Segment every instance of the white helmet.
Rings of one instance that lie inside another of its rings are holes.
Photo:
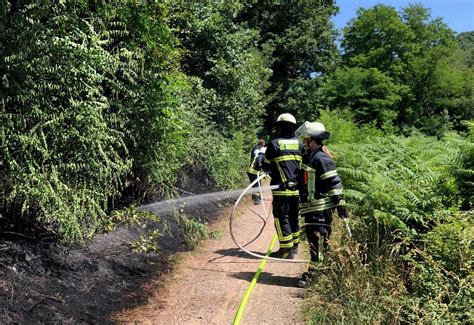
[[[285,122],[297,125],[296,124],[296,120],[294,116],[292,114],[288,113],[284,113],[280,115],[279,115],[275,123],[284,122]]]
[[[316,122],[310,122],[306,121],[295,131],[295,135],[300,138],[326,139],[330,137],[331,133],[326,131],[324,126],[322,123]]]

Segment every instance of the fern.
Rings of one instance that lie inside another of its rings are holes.
[[[141,3],[99,4],[94,8],[82,2],[60,3],[39,2],[6,7],[2,14],[5,30],[2,48],[5,54],[0,63],[0,70],[5,72],[2,87],[2,123],[5,134],[2,145],[5,172],[2,181],[6,207],[17,217],[36,219],[49,229],[58,233],[68,242],[80,241],[91,237],[104,221],[109,202],[123,190],[124,180],[133,173],[153,183],[172,182],[181,165],[178,159],[180,152],[175,145],[180,139],[170,97],[174,84],[170,74],[177,59],[171,39],[165,40],[171,33],[160,18],[160,4],[145,6]],[[157,60],[157,46],[167,57]],[[163,43],[156,42],[158,33],[165,39]],[[162,144],[167,136],[174,145]],[[165,80],[168,88],[161,86]]]
[[[458,157],[461,139],[450,136],[440,141],[423,135],[417,135],[407,138],[400,136],[372,137],[363,137],[362,132],[370,135],[369,127],[365,127],[364,131],[345,126],[343,130],[349,130],[353,137],[349,143],[338,141],[336,137],[332,142],[328,142],[330,149],[334,151],[339,171],[344,183],[349,207],[356,213],[363,216],[366,221],[370,223],[371,218],[383,219],[386,230],[378,240],[390,240],[391,233],[396,230],[401,230],[415,240],[416,234],[428,231],[431,225],[441,222],[449,217],[435,212],[446,208],[447,204],[456,204],[455,198],[457,192],[451,170]],[[341,122],[340,117],[332,115],[329,124],[339,125],[352,123],[347,121]]]

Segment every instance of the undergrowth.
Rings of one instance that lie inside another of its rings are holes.
[[[348,207],[353,217],[353,238],[351,243],[332,240],[332,249],[325,261],[329,269],[319,274],[308,292],[308,298],[305,310],[308,319],[313,323],[386,323],[390,324],[407,323],[472,323],[471,307],[474,296],[474,287],[472,270],[474,251],[472,241],[474,230],[472,210],[464,212],[460,210],[471,198],[464,196],[473,173],[461,152],[471,148],[469,139],[451,133],[441,140],[417,134],[408,137],[386,134],[370,125],[358,127],[352,122],[349,115],[335,115],[324,110],[319,118],[335,136],[328,145],[335,155],[339,173],[343,179]],[[464,166],[464,176],[460,178],[458,166]]]
[[[211,238],[216,239],[220,238],[219,232],[210,230],[206,221],[203,221],[198,218],[194,218],[183,213],[179,213],[175,212],[174,217],[178,224],[179,234],[184,240],[186,244],[189,248],[194,248],[200,241]]]

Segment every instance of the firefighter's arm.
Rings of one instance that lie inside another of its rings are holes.
[[[259,170],[263,169],[262,168],[263,154],[264,153],[259,153],[259,154],[256,159],[255,161],[254,168],[254,169]]]
[[[334,206],[337,208],[338,214],[341,218],[347,218],[347,213],[345,207],[345,202],[343,198],[342,191],[342,181],[337,172],[336,166],[333,160],[330,157],[324,156],[323,157],[320,162],[320,167],[322,171],[321,179],[329,189],[328,193]]]
[[[347,212],[345,208],[345,202],[342,196],[342,194],[338,195],[332,195],[331,198],[332,202],[336,208],[339,216],[340,217],[344,219],[348,217]]]
[[[272,159],[276,156],[276,151],[274,147],[273,143],[270,143],[267,148],[264,154],[262,161],[262,170],[269,174],[270,174],[271,167],[271,163]]]

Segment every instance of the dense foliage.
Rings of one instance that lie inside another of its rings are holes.
[[[120,66],[120,60],[104,49],[102,43],[110,43],[110,38],[96,31],[102,20],[89,21],[79,18],[87,8],[76,6],[68,9],[64,4],[52,7],[39,4],[17,9],[14,5],[1,8],[5,32],[2,44],[2,88],[4,111],[2,118],[5,129],[4,148],[5,177],[3,181],[8,202],[18,205],[22,212],[35,211],[48,223],[58,223],[59,231],[72,239],[80,238],[82,232],[77,228],[95,226],[94,219],[104,215],[101,205],[117,192],[117,185],[130,166],[126,153],[121,124],[111,125],[105,115],[116,114],[102,91],[102,84],[114,82],[110,78]]]
[[[258,45],[267,60],[272,71],[270,79],[270,86],[266,92],[269,102],[266,108],[266,119],[267,131],[271,130],[271,124],[282,112],[289,112],[295,115],[298,119],[302,119],[312,111],[318,103],[318,97],[312,94],[319,85],[319,79],[314,79],[313,75],[326,75],[334,70],[338,61],[337,47],[335,42],[336,32],[332,27],[330,17],[338,11],[334,0],[311,0],[307,1],[286,2],[248,1],[244,10],[240,14],[239,19],[244,24],[259,31],[260,37]]]
[[[393,7],[382,5],[360,10],[342,32],[340,52],[330,18],[338,11],[335,1],[268,2],[259,0],[190,2],[182,1],[9,1],[0,2],[0,87],[2,159],[0,181],[2,200],[0,226],[21,229],[26,220],[70,244],[91,238],[98,229],[111,229],[118,219],[112,211],[118,200],[142,202],[153,197],[164,198],[175,195],[177,185],[195,193],[217,188],[235,188],[244,184],[249,150],[258,135],[269,137],[272,123],[280,112],[292,112],[299,122],[318,119],[334,134],[329,145],[333,150],[346,187],[346,196],[353,220],[354,242],[332,250],[328,263],[331,270],[316,283],[317,303],[310,299],[313,321],[334,322],[349,319],[355,322],[469,322],[472,290],[473,121],[473,31],[457,35],[439,18],[432,19],[428,8],[413,4],[397,12]],[[184,220],[181,225],[204,235],[206,229]],[[140,246],[153,245],[144,239]]]
[[[187,142],[188,149],[183,170],[183,178],[193,174],[199,177],[208,176],[209,182],[223,188],[232,188],[242,184],[242,172],[247,162],[248,153],[241,148],[250,147],[263,121],[259,118],[264,112],[264,108],[267,101],[264,93],[267,88],[270,71],[265,64],[263,55],[257,50],[258,32],[239,24],[234,18],[242,8],[242,4],[235,2],[177,2],[172,5],[171,23],[180,41],[182,71],[186,74],[188,87],[180,94],[185,114],[183,118],[187,124],[188,137]]]
[[[440,136],[450,128],[463,129],[461,121],[473,118],[473,74],[472,65],[461,55],[467,51],[460,52],[454,33],[439,19],[431,19],[430,11],[420,5],[412,5],[405,7],[399,14],[392,6],[378,5],[369,9],[360,9],[356,18],[352,19],[344,30],[342,40],[344,67],[337,73],[331,76],[328,84],[324,87],[325,101],[329,107],[340,107],[349,106],[356,112],[358,122],[367,122],[367,113],[373,112],[368,116],[380,122],[391,120],[406,133],[415,127],[429,134]],[[360,103],[360,89],[368,86],[372,89]],[[387,105],[388,111],[385,116],[380,116],[381,105]],[[462,37],[459,42],[467,43],[466,37]],[[368,76],[356,78],[352,74]]]
[[[466,194],[466,188],[472,188],[473,174],[472,165],[467,166],[465,160],[472,151],[473,142],[452,132],[440,140],[420,134],[405,137],[382,131],[369,124],[360,129],[347,115],[343,118],[335,112],[323,111],[319,119],[336,134],[329,142],[329,148],[334,151],[339,171],[344,179],[350,211],[358,218],[353,219],[354,242],[333,243],[336,248],[329,256],[330,271],[321,275],[316,286],[318,304],[311,305],[313,320],[319,322],[333,322],[343,318],[358,322],[376,321],[433,323],[442,319],[451,322],[464,322],[472,318],[469,305],[472,298],[472,237],[474,229],[472,222],[472,211],[462,212],[462,200],[468,200],[464,204],[472,204],[472,193]]]

